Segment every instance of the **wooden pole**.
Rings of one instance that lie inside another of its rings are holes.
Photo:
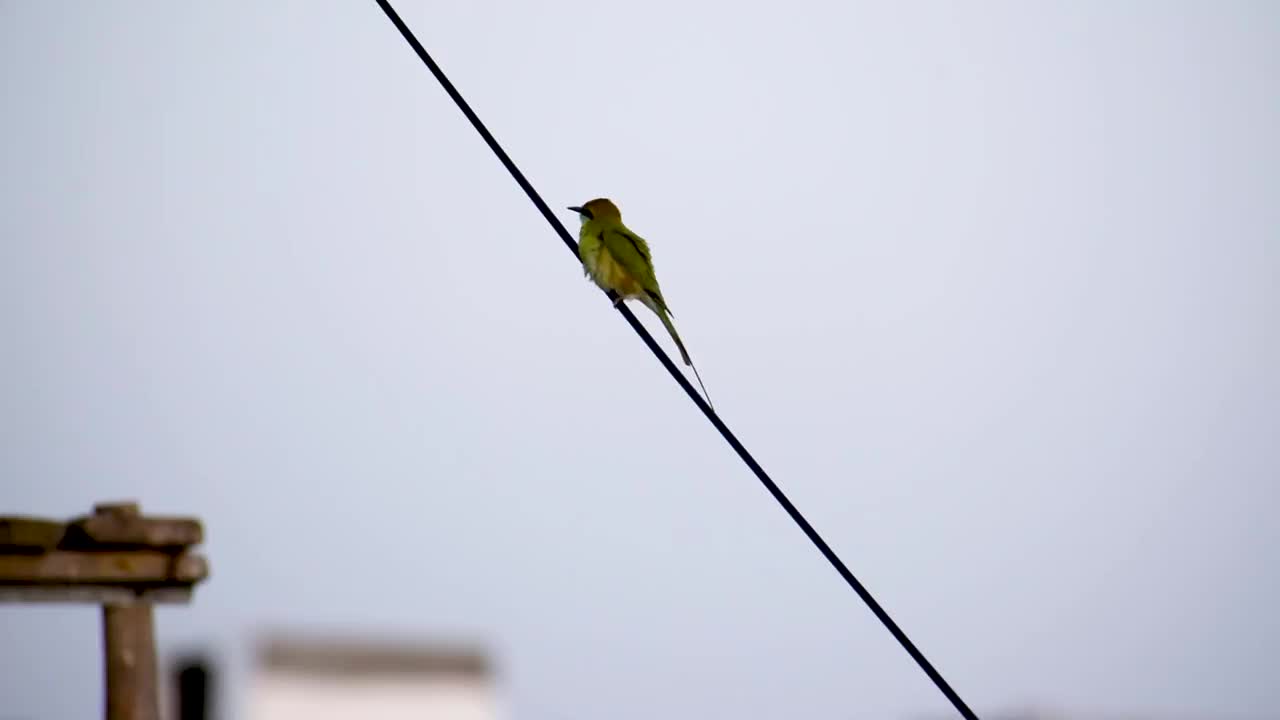
[[[158,720],[157,664],[155,648],[152,604],[139,603],[131,605],[103,605],[105,670],[106,720]]]
[[[105,720],[158,720],[157,664],[154,635],[153,607],[150,603],[141,601],[130,604],[104,604],[103,609],[105,672]],[[133,503],[101,504],[95,507],[95,515],[105,519],[123,521],[140,516],[138,505]]]
[[[136,503],[99,503],[91,513],[65,522],[25,516],[0,516],[0,602],[89,602],[103,607],[104,713],[106,720],[160,720],[153,608],[154,603],[189,603],[195,585],[209,577],[208,562],[190,550],[203,541],[203,527],[197,518],[142,515]]]

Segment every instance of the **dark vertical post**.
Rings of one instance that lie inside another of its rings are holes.
[[[125,605],[103,605],[105,676],[105,720],[158,720],[157,669],[152,604],[142,602]],[[137,504],[128,503],[96,506],[95,513],[134,516],[140,514]]]
[[[211,716],[212,676],[208,662],[202,657],[193,656],[185,659],[178,665],[176,675],[177,701],[177,720],[209,720]]]

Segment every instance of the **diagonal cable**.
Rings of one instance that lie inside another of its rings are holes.
[[[979,719],[837,555],[706,402],[624,303],[617,303],[616,308],[666,369],[753,473],[845,581],[863,601],[955,708],[967,720]],[[387,0],[375,0],[411,47],[491,149],[574,256],[578,260],[577,243],[527,179],[510,158]],[[609,291],[609,299],[616,299],[616,294]]]

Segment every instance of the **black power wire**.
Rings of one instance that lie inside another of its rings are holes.
[[[957,710],[967,720],[978,718],[824,540],[705,401],[624,303],[617,303],[616,308],[673,377],[770,493],[847,583],[852,588]],[[576,242],[471,108],[387,0],[375,0],[411,47],[463,113],[569,249],[577,260],[579,256]],[[611,290],[608,295],[612,301],[617,297]]]

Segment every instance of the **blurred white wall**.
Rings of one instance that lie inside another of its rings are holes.
[[[355,718],[370,720],[492,720],[499,717],[493,679],[486,659],[480,652],[442,648],[430,644],[414,645],[380,643],[375,641],[333,641],[305,638],[284,640],[276,639],[261,646],[246,691],[245,717],[251,720],[340,720]]]
[[[445,679],[398,677],[384,679],[364,678],[345,680],[267,671],[254,677],[249,694],[248,719],[257,720],[343,720],[350,718],[365,718],[369,720],[433,719],[464,720],[489,720],[497,717],[492,691],[488,683],[455,678]]]

